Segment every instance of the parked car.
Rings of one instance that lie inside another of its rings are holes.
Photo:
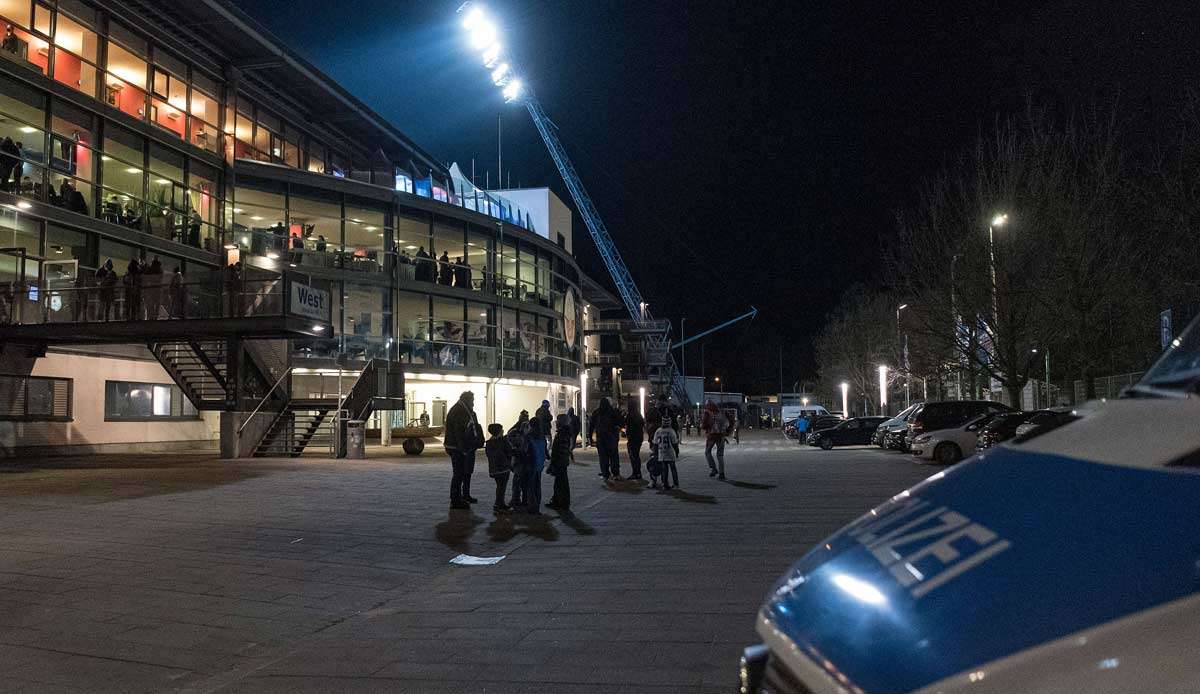
[[[915,439],[923,433],[962,426],[984,414],[993,414],[1012,411],[1010,407],[998,402],[957,400],[928,402],[924,404],[910,415],[907,421],[906,448],[910,450]]]
[[[1037,433],[1044,433],[1078,419],[1071,409],[1060,408],[1056,409],[1039,410],[1032,413],[1030,418],[1017,427],[1015,437],[1023,437]]]
[[[966,455],[974,453],[980,429],[996,416],[992,414],[984,414],[964,425],[924,433],[917,436],[912,443],[911,454],[920,461],[929,460],[945,465],[950,465],[958,462]]]
[[[906,432],[907,428],[907,419],[914,411],[920,407],[923,403],[914,403],[900,413],[884,422],[877,428],[872,441],[875,445],[888,449],[895,449],[896,443],[888,440],[889,433],[898,432]]]
[[[817,432],[835,427],[844,421],[838,417],[830,415],[824,415],[814,418],[811,422],[804,441],[809,445],[817,445],[815,435]]]
[[[871,416],[848,419],[833,427],[816,431],[810,435],[814,440],[814,444],[825,450],[831,450],[834,446],[853,445],[868,445],[877,426],[887,419],[887,417]]]
[[[1032,410],[997,414],[979,428],[976,450],[985,450],[1004,441],[1011,439],[1016,436],[1017,428],[1035,414]]]
[[[1200,608],[1197,554],[1200,531],[1200,455],[1200,322],[1196,320],[1141,381],[1119,397],[1077,408],[1075,423],[1005,442],[894,496],[816,545],[774,583],[753,621],[761,642],[746,649],[739,665],[741,691],[747,694],[814,692],[939,692],[946,694],[1089,692],[1200,692],[1200,659],[1195,658]]]

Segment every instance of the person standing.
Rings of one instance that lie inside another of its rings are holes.
[[[446,415],[444,445],[452,465],[452,473],[450,493],[450,508],[455,509],[468,509],[470,504],[479,501],[470,495],[470,481],[474,466],[475,453],[484,443],[481,431],[474,412],[474,396],[472,391],[465,391]]]
[[[529,419],[527,411],[522,410],[517,423],[507,432],[506,436],[512,450],[513,472],[512,477],[512,492],[510,506],[513,510],[517,510],[525,506],[525,494],[526,480],[529,472],[530,464],[528,457],[528,439]]]
[[[644,418],[639,411],[635,398],[630,397],[628,401],[628,413],[625,419],[627,450],[630,461],[631,471],[629,479],[642,480],[640,450],[644,441],[646,424]]]
[[[721,412],[714,401],[708,399],[701,420],[701,431],[706,437],[705,455],[710,469],[710,477],[717,476],[721,479],[725,480],[725,471],[724,452],[726,437],[729,431],[729,421],[727,416]],[[714,460],[713,452],[716,448],[716,459]]]
[[[550,502],[545,506],[562,512],[569,511],[571,502],[568,474],[573,443],[573,429],[567,414],[560,414],[556,420],[556,430],[551,449],[549,468],[549,473],[554,477],[553,494]]]
[[[172,318],[186,318],[186,305],[187,301],[183,275],[180,267],[177,265],[174,269],[170,282],[169,289],[169,298],[170,306],[169,313]]]
[[[535,416],[538,421],[542,431],[548,439],[553,435],[554,431],[553,423],[554,419],[550,411],[550,404],[548,400],[543,400],[540,407],[535,411]]]
[[[142,295],[141,278],[142,270],[136,258],[130,260],[123,282],[125,293],[125,319],[130,322],[141,317],[141,301]]]
[[[504,427],[498,423],[491,423],[487,429],[490,436],[485,445],[485,452],[488,460],[489,474],[495,481],[496,485],[495,503],[493,509],[497,513],[509,512],[511,508],[505,503],[505,493],[512,468],[513,448],[504,434]]]
[[[100,314],[100,320],[107,322],[114,317],[113,308],[117,278],[111,258],[97,271],[97,284],[99,288]]]
[[[540,421],[535,418],[529,421],[529,432],[527,436],[529,469],[526,482],[524,498],[530,515],[539,515],[542,502],[542,474],[545,467],[547,452],[546,436],[541,429]]]
[[[451,263],[448,254],[445,250],[442,255],[438,260],[438,283],[445,286],[452,286],[452,270]]]
[[[142,275],[143,301],[145,308],[145,317],[149,320],[158,320],[160,308],[162,304],[163,278],[164,272],[162,263],[158,256],[154,256],[152,261]]]
[[[567,411],[567,415],[570,419],[572,438],[572,448],[575,448],[578,444],[578,439],[581,433],[581,419],[576,413],[574,407],[569,407]]]
[[[590,430],[588,438],[590,442],[594,437],[600,463],[600,475],[606,481],[613,480],[618,482],[621,478],[619,472],[619,436],[622,423],[620,414],[612,405],[610,400],[606,397],[601,399],[599,406],[589,419]]]
[[[12,176],[13,172],[17,167],[19,162],[19,153],[13,140],[9,137],[5,137],[0,143],[0,188],[11,191],[12,189],[9,184],[9,180]]]
[[[670,426],[662,426],[657,430],[652,444],[656,450],[661,471],[664,491],[672,488],[671,484],[672,474],[674,478],[674,486],[679,488],[679,478],[676,463],[678,456],[678,449],[679,439],[675,429]]]

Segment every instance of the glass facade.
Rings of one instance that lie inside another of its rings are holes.
[[[234,261],[267,275],[295,269],[335,288],[334,336],[293,342],[294,359],[323,360],[342,354],[352,361],[384,356],[436,370],[516,371],[573,378],[577,372],[579,336],[562,334],[564,295],[579,292],[579,274],[568,254],[528,232],[525,213],[501,197],[476,189],[451,170],[448,175],[388,161],[381,152],[335,128],[316,126],[287,106],[224,80],[210,64],[190,62],[137,26],[127,25],[83,0],[0,0],[0,194],[15,196],[17,202],[0,205],[0,246],[19,250],[0,255],[0,305],[10,321],[24,300],[47,321],[108,320],[127,314],[119,288],[111,300],[72,301],[71,286],[87,288],[107,263],[122,277],[136,264],[154,263],[200,279]],[[236,161],[268,163],[289,175],[251,175],[261,168]],[[52,310],[35,296],[40,290],[58,291]],[[31,202],[58,208],[54,215],[41,215]],[[485,221],[463,209],[491,216]]]

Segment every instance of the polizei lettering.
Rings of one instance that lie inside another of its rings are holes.
[[[1008,548],[1011,544],[992,530],[945,506],[936,506],[917,497],[906,496],[893,499],[847,530],[848,535],[863,546],[914,598],[920,598],[971,568],[978,565]]]

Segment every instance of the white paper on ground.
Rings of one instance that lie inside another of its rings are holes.
[[[469,566],[474,566],[493,565],[498,563],[504,559],[506,555],[495,557],[478,557],[465,554],[461,554],[450,560],[450,563]]]

